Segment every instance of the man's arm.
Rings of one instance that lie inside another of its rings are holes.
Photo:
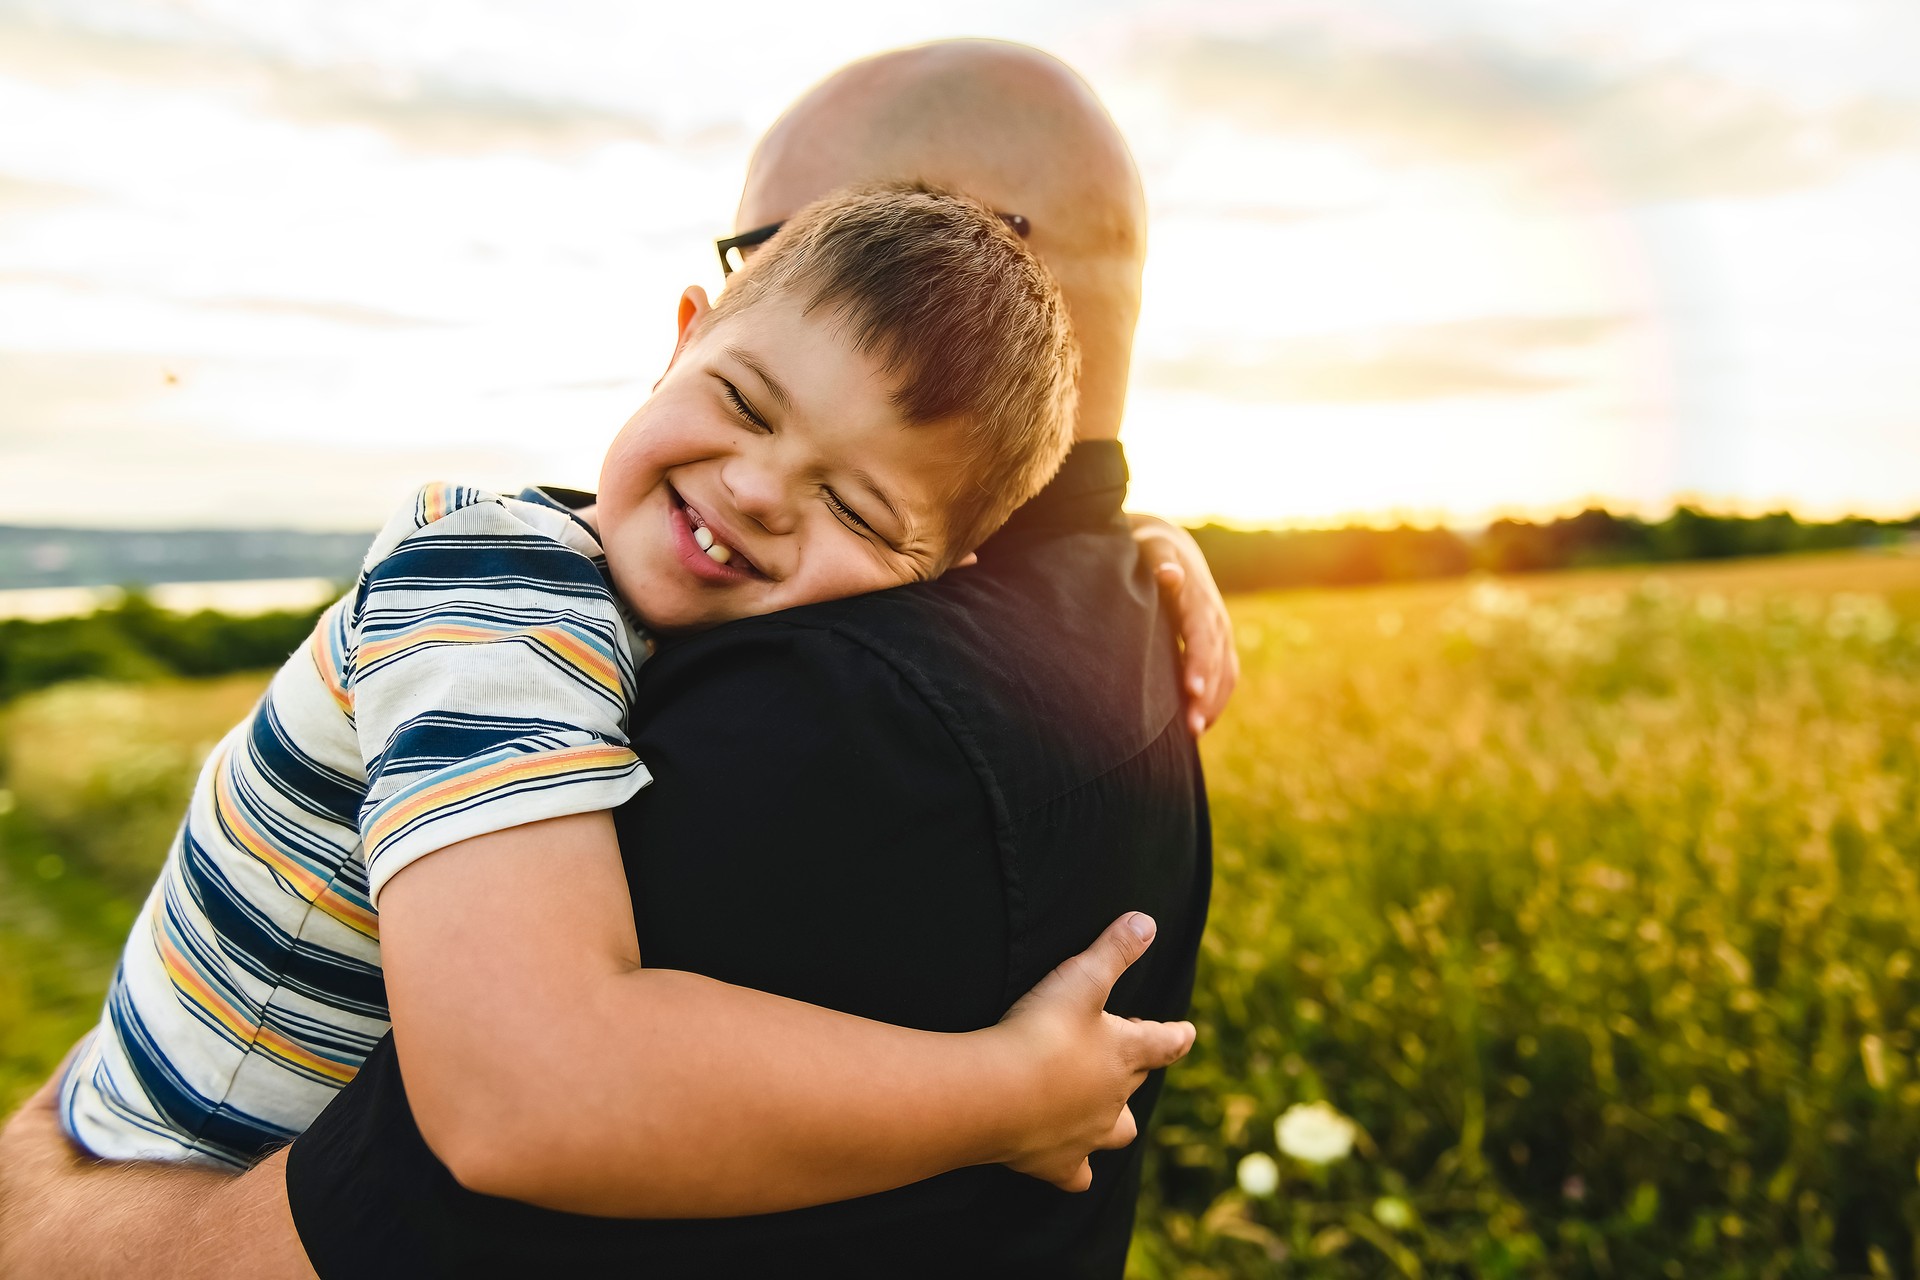
[[[1132,512],[1127,516],[1141,560],[1152,572],[1173,614],[1182,654],[1182,690],[1187,702],[1188,730],[1197,738],[1220,718],[1239,678],[1239,661],[1229,613],[1211,569],[1193,536],[1185,529],[1156,516]]]
[[[136,1275],[152,1280],[307,1280],[314,1275],[294,1230],[285,1191],[283,1150],[240,1177],[205,1169],[130,1163],[106,1164],[84,1158],[68,1141],[59,1126],[55,1083],[49,1080],[0,1130],[0,1274],[15,1280],[111,1280]]]
[[[382,900],[382,947],[398,1055],[421,1134],[462,1184],[476,1191],[581,1213],[628,1217],[728,1216],[781,1210],[871,1194],[971,1164],[1007,1163],[1074,1191],[1090,1185],[1089,1150],[1124,1146],[1135,1134],[1125,1100],[1148,1074],[1186,1051],[1189,1025],[1130,1022],[1102,1012],[1114,980],[1147,948],[1152,922],[1136,915],[1117,923],[995,1026],[966,1034],[901,1028],[685,972],[642,968],[611,817],[596,813],[557,818],[472,839],[414,862],[395,875]]]

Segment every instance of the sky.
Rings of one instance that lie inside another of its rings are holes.
[[[1724,509],[1910,515],[1920,497],[1920,8],[1907,0],[1004,0],[659,6],[601,0],[0,0],[0,524],[369,528],[422,480],[593,485],[603,447],[665,366],[680,289],[721,281],[711,239],[726,233],[753,140],[806,87],[853,57],[926,39],[974,34],[1030,42],[1072,63],[1107,103],[1139,160],[1150,208],[1150,252],[1125,432],[1137,509],[1251,525],[1542,516],[1596,502],[1655,514],[1682,498]]]

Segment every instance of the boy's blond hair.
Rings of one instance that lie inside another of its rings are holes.
[[[877,357],[894,386],[892,402],[908,423],[961,426],[953,483],[947,487],[942,569],[977,546],[1051,478],[1072,444],[1079,358],[1063,299],[1046,268],[997,214],[968,197],[919,183],[887,183],[850,189],[805,206],[732,279],[711,313],[715,320],[776,292],[795,292],[807,310],[833,307],[861,353]]]

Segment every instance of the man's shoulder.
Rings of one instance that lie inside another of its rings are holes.
[[[664,646],[642,678],[643,698],[695,699],[730,706],[744,689],[775,681],[805,681],[833,691],[834,708],[857,724],[850,732],[883,738],[914,718],[935,724],[1014,792],[1051,794],[1113,767],[1154,741],[1179,710],[1172,631],[1150,578],[1138,569],[1131,538],[1102,531],[1032,537],[999,546],[978,566],[955,571],[938,581],[743,620]]]

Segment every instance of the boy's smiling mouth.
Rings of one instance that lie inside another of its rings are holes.
[[[682,557],[697,575],[710,581],[768,580],[766,576],[747,555],[723,536],[724,531],[717,528],[669,484],[668,488],[678,525],[684,520],[684,528],[675,528],[676,542],[683,536],[689,544],[681,547]]]

